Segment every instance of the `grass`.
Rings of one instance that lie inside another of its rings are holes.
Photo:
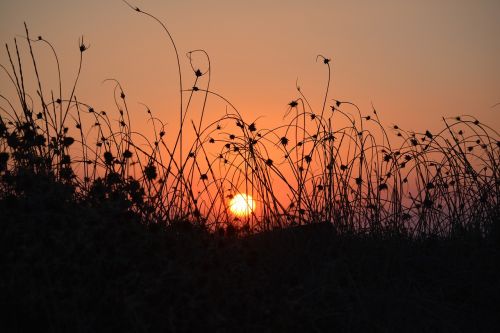
[[[299,87],[290,102],[284,125],[269,129],[260,127],[259,120],[247,121],[230,101],[210,89],[210,59],[203,49],[188,52],[193,81],[188,90],[184,87],[177,48],[166,26],[149,13],[130,7],[162,25],[177,56],[179,72],[179,130],[173,137],[166,134],[167,126],[146,106],[146,114],[152,127],[149,134],[133,131],[126,94],[120,83],[113,80],[116,110],[98,111],[75,97],[87,45],[80,40],[80,66],[69,96],[63,96],[58,66],[59,86],[48,94],[38,73],[35,51],[39,43],[51,48],[58,63],[57,52],[46,39],[26,37],[34,78],[26,78],[25,61],[15,40],[14,50],[8,46],[9,66],[0,66],[17,94],[16,102],[0,94],[0,164],[1,258],[4,265],[1,282],[7,328],[23,331],[33,324],[54,331],[130,330],[134,331],[204,329],[230,331],[235,329],[280,331],[300,328],[304,330],[439,331],[487,330],[499,326],[495,314],[499,304],[498,243],[500,239],[499,199],[500,195],[500,144],[498,132],[469,114],[442,120],[442,131],[409,132],[395,125],[386,129],[375,109],[365,114],[353,103],[329,98],[331,67],[329,58],[317,56],[327,73],[322,109],[315,111]],[[228,199],[240,192],[253,195],[259,207],[251,216],[237,218],[228,211]],[[227,105],[226,113],[211,123],[205,119],[207,99],[218,99]],[[185,117],[194,105],[201,105],[200,120],[187,122]],[[193,56],[206,56],[209,66],[204,70],[194,66]],[[27,92],[28,81],[37,84],[35,93]],[[193,142],[186,142],[187,132],[195,133]]]
[[[176,331],[197,330],[220,331],[288,331],[293,330],[316,331],[452,331],[456,332],[493,331],[498,327],[499,275],[497,264],[499,257],[498,245],[476,240],[415,240],[392,237],[340,236],[329,224],[315,224],[262,233],[242,238],[233,238],[205,232],[188,225],[171,226],[163,230],[148,228],[131,219],[111,217],[108,210],[98,210],[93,207],[69,206],[40,214],[34,203],[17,201],[1,208],[8,213],[19,205],[23,209],[7,215],[2,224],[6,237],[1,241],[3,326],[8,331],[25,331],[42,328],[49,331]]]

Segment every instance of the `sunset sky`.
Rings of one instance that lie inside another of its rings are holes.
[[[177,44],[184,73],[184,86],[189,89],[194,78],[185,54],[192,49],[205,49],[211,57],[212,67],[211,89],[228,98],[250,122],[263,115],[259,121],[268,128],[279,125],[290,101],[298,96],[295,87],[296,79],[315,109],[320,108],[326,80],[326,68],[315,57],[320,54],[332,59],[333,79],[329,97],[356,102],[367,115],[373,103],[386,125],[396,124],[411,131],[439,128],[440,117],[471,113],[498,130],[500,126],[500,107],[490,108],[500,101],[500,2],[496,0],[466,1],[331,1],[322,0],[302,1],[206,1],[196,0],[174,1],[149,0],[135,1],[130,3],[153,14],[166,24]],[[78,92],[78,98],[104,110],[112,105],[112,85],[101,82],[108,78],[118,79],[126,91],[129,104],[139,114],[143,108],[138,102],[146,103],[157,116],[172,126],[178,123],[177,69],[173,50],[161,27],[150,19],[131,10],[122,1],[32,0],[3,0],[0,5],[0,39],[3,45],[24,34],[23,22],[27,22],[32,37],[40,35],[53,43],[59,55],[63,72],[63,80],[68,94],[78,65],[78,39],[81,35],[90,47],[85,54],[83,70]],[[55,63],[46,47],[38,44],[35,50],[42,68],[43,81],[55,88]],[[3,94],[10,88],[4,76],[0,81],[0,90]],[[224,113],[224,108],[214,102],[210,111]],[[2,50],[0,58],[1,64],[8,65],[6,53]]]

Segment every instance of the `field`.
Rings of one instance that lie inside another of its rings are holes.
[[[0,241],[2,309],[7,331],[25,331],[33,327],[57,331],[149,331],[153,330],[274,331],[326,331],[492,331],[499,326],[500,274],[498,270],[500,233],[500,138],[497,131],[469,114],[442,119],[442,130],[414,132],[382,124],[375,109],[365,112],[352,103],[329,98],[331,74],[330,59],[320,55],[316,61],[325,68],[327,78],[322,109],[314,110],[300,88],[290,101],[283,126],[262,128],[258,120],[247,121],[230,101],[210,89],[211,68],[199,69],[192,64],[193,56],[210,57],[202,50],[188,52],[193,83],[185,88],[179,64],[179,127],[175,133],[145,106],[151,129],[148,133],[134,132],[126,93],[119,82],[113,80],[116,110],[100,111],[74,97],[87,45],[80,41],[80,66],[69,96],[63,96],[61,85],[48,94],[37,71],[36,47],[49,47],[57,54],[48,40],[31,37],[27,27],[25,39],[30,54],[20,54],[17,41],[7,49],[10,63],[0,68],[15,89],[17,101],[2,95],[0,126]],[[230,199],[241,193],[253,196],[256,205],[246,214],[234,214],[229,207]],[[214,121],[206,121],[205,104],[211,98],[227,104],[226,112]],[[165,25],[150,14],[131,8],[160,24],[180,61],[175,43]],[[193,105],[200,106],[200,120],[188,122],[185,116]],[[33,67],[34,77],[26,77],[26,63]],[[37,88],[27,92],[28,81]]]

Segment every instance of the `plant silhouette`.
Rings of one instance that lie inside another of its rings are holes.
[[[59,57],[50,42],[40,36],[33,40],[25,24],[28,55],[22,55],[16,39],[13,47],[5,45],[10,65],[1,65],[2,73],[15,89],[17,102],[0,94],[0,192],[1,234],[0,257],[4,270],[0,283],[8,330],[28,330],[32,324],[50,331],[135,330],[294,330],[431,330],[458,331],[498,327],[498,293],[490,293],[485,284],[498,291],[498,242],[500,238],[500,137],[497,131],[470,115],[442,119],[441,131],[407,131],[396,125],[385,127],[375,109],[366,114],[353,103],[329,98],[332,60],[319,54],[316,60],[327,72],[321,110],[315,110],[299,86],[286,108],[282,126],[266,129],[259,119],[247,120],[229,100],[212,90],[210,58],[204,50],[189,51],[187,57],[193,73],[191,88],[185,90],[177,46],[166,25],[154,16],[124,1],[132,10],[157,22],[166,33],[177,58],[180,102],[178,130],[172,131],[146,104],[141,107],[151,127],[150,134],[133,131],[127,95],[120,82],[111,79],[116,110],[99,110],[75,97],[85,54],[91,46],[80,37],[78,70],[68,96],[63,95]],[[48,95],[40,77],[34,52],[38,45],[50,48],[57,63],[58,86]],[[257,208],[239,216],[230,213],[229,200],[241,192],[255,198]],[[206,119],[209,98],[225,103],[227,111],[213,122]],[[202,100],[199,120],[186,120],[196,98]],[[25,56],[33,66],[34,78],[26,77]],[[194,56],[207,59],[207,69],[194,65]],[[36,93],[27,91],[29,79],[35,81]],[[192,142],[186,142],[187,132],[194,133]]]

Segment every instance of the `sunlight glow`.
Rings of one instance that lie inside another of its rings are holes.
[[[229,209],[235,216],[240,217],[246,216],[250,214],[255,210],[256,204],[252,197],[246,194],[238,194],[233,197],[229,203]]]

